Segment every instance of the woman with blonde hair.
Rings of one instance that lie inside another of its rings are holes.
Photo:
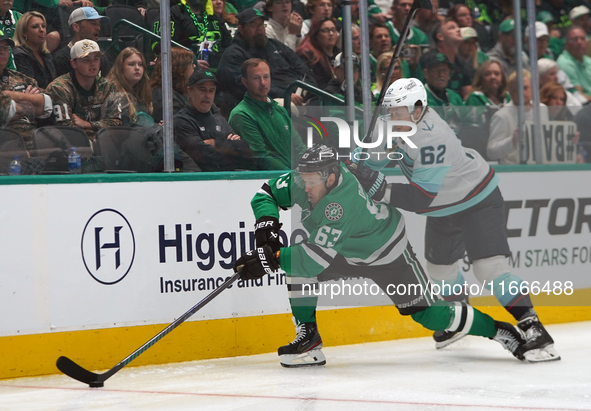
[[[553,82],[545,83],[540,90],[540,101],[548,107],[548,115],[550,120],[559,121],[574,121],[574,116],[566,105],[567,99],[567,92],[559,83]],[[585,163],[583,152],[585,152],[583,145],[580,144],[580,131],[577,131],[572,137],[571,141],[574,146],[577,147],[576,163]]]
[[[130,105],[130,113],[132,118],[137,118],[136,123],[143,126],[150,126],[155,122],[151,116],[153,110],[152,97],[152,90],[150,86],[150,80],[147,74],[147,67],[145,59],[141,52],[137,49],[132,47],[127,47],[118,55],[110,72],[107,77],[111,81],[127,94]]]
[[[187,104],[186,91],[188,80],[195,68],[193,51],[178,47],[172,47],[171,52],[172,78],[173,94],[173,114],[175,114]],[[162,82],[161,59],[158,59],[151,80],[150,86],[152,90],[153,113],[152,116],[156,122],[160,122],[163,116],[162,111]]]
[[[387,87],[395,81],[399,79],[404,77],[402,71],[400,62],[406,60],[399,59],[396,61],[392,75],[388,81],[386,78],[387,73],[393,57],[393,52],[387,52],[381,54],[378,59],[376,64],[377,68],[376,81],[372,87],[372,92],[375,98],[378,97],[384,85]]]
[[[43,14],[36,11],[31,11],[22,15],[16,25],[14,37],[15,46],[13,50],[14,62],[18,71],[36,80],[39,87],[44,88],[56,78],[56,71],[52,57],[47,47],[47,41],[46,20]]]

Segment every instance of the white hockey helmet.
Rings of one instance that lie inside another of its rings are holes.
[[[415,78],[401,78],[392,83],[387,90],[383,102],[383,106],[388,107],[407,107],[413,121],[417,122],[419,119],[414,119],[414,112],[415,106],[419,105],[423,108],[422,113],[424,113],[427,106],[427,96],[425,88],[421,81]],[[420,101],[420,105],[416,103]]]

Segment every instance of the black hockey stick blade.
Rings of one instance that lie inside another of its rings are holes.
[[[72,360],[64,356],[60,356],[56,361],[56,365],[59,370],[66,375],[83,383],[87,384],[91,387],[102,387],[105,379],[102,374],[97,374],[89,371],[85,369],[76,363]]]
[[[101,374],[97,374],[87,370],[72,360],[64,356],[60,356],[56,361],[56,365],[59,370],[66,375],[72,378],[88,385],[92,388],[103,387],[105,381],[136,358],[172,331],[202,308],[233,283],[240,277],[242,270],[240,270],[228,279],[198,303],[136,350],[109,370]]]

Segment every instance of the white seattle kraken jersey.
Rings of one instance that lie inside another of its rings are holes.
[[[498,184],[498,178],[488,163],[474,150],[463,147],[453,130],[447,124],[435,111],[428,109],[423,118],[417,125],[417,133],[409,138],[418,148],[412,148],[401,138],[395,138],[395,142],[398,146],[396,151],[402,154],[403,158],[399,162],[400,168],[408,180],[434,199],[427,209],[417,211],[417,213],[433,216],[444,216],[453,214],[466,209],[480,202],[494,190]],[[368,150],[371,156],[365,163],[372,168],[379,169],[386,165],[388,161],[373,161],[378,158],[384,158],[384,154],[378,157],[377,152],[383,153],[386,149],[386,140],[382,146]],[[380,118],[378,125],[390,119],[388,115]],[[377,129],[372,137],[377,140]]]

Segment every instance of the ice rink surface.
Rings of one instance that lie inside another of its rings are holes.
[[[280,367],[276,353],[156,366],[126,367],[109,379],[103,388],[90,388],[63,375],[7,380],[0,380],[0,410],[57,410],[274,410],[320,411],[387,410],[591,410],[591,321],[547,326],[563,360],[549,363],[533,364],[523,363],[514,358],[497,343],[480,337],[467,337],[452,346],[442,350],[435,350],[431,338],[412,339],[325,348],[327,366],[299,369],[287,369]]]

